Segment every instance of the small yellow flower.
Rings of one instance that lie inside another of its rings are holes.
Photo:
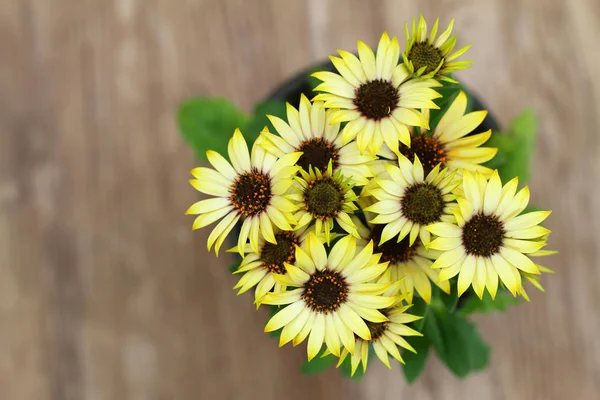
[[[349,215],[358,209],[354,202],[358,198],[354,193],[350,180],[342,176],[340,170],[333,175],[331,160],[326,171],[322,172],[318,169],[309,168],[309,172],[300,169],[301,176],[295,178],[298,184],[294,186],[296,193],[286,196],[295,203],[299,210],[294,214],[294,218],[298,221],[296,229],[301,229],[306,227],[314,221],[314,227],[316,235],[324,234],[326,242],[330,242],[335,220],[342,229],[358,238],[359,236]]]
[[[456,34],[451,36],[454,20],[451,21],[447,29],[436,39],[439,22],[439,18],[436,21],[428,38],[427,35],[427,23],[421,15],[417,26],[415,26],[415,18],[412,22],[412,34],[409,34],[408,22],[405,26],[407,39],[405,52],[402,55],[405,64],[407,65],[409,73],[426,78],[434,78],[456,83],[456,81],[444,75],[452,72],[468,68],[473,61],[454,61],[469,49],[471,45],[466,46],[450,55],[450,53],[456,44],[457,38]]]
[[[427,247],[430,238],[429,231],[425,229],[430,224],[442,221],[450,222],[454,219],[451,208],[454,204],[455,196],[452,192],[461,182],[455,178],[455,172],[449,172],[447,168],[441,170],[438,164],[426,177],[419,158],[415,157],[414,164],[405,157],[400,155],[397,166],[384,164],[388,176],[378,177],[373,180],[373,185],[378,187],[367,186],[365,190],[378,201],[364,210],[378,215],[370,222],[374,224],[385,224],[381,234],[380,245],[397,236],[397,243],[409,235],[409,245],[413,244],[418,236]]]
[[[465,198],[458,198],[458,207],[454,210],[456,223],[439,222],[425,228],[438,237],[430,243],[428,247],[442,252],[431,268],[441,268],[439,279],[444,281],[458,275],[458,296],[462,295],[471,285],[481,299],[486,288],[492,297],[496,295],[499,279],[513,295],[523,294],[522,283],[522,275],[527,278],[540,274],[541,270],[528,256],[544,255],[539,251],[546,245],[546,238],[550,231],[539,224],[550,215],[551,211],[536,211],[520,215],[529,202],[529,190],[526,186],[517,193],[518,179],[515,178],[503,186],[496,170],[488,181],[479,173],[474,174],[464,171],[462,187]],[[535,285],[537,279],[528,279]]]
[[[342,144],[342,137],[339,123],[331,123],[334,111],[325,109],[322,102],[311,102],[302,94],[298,111],[291,104],[287,104],[287,122],[275,116],[268,116],[279,136],[267,132],[263,134],[267,140],[262,143],[263,147],[277,156],[282,157],[286,154],[296,151],[303,152],[297,164],[307,172],[311,166],[325,172],[331,160],[333,172],[341,171],[343,176],[351,179],[353,183],[362,186],[368,183],[368,178],[373,177],[368,164],[376,158],[367,154],[360,154],[356,142],[352,141],[346,144]]]
[[[323,92],[315,97],[314,101],[324,101],[324,107],[334,109],[331,123],[348,122],[342,133],[343,145],[356,137],[361,154],[368,149],[371,155],[377,155],[384,142],[393,151],[398,152],[398,142],[410,146],[410,134],[407,126],[427,127],[427,121],[420,109],[440,108],[432,101],[441,96],[431,88],[442,85],[434,79],[411,79],[411,75],[404,64],[399,64],[400,48],[396,37],[389,38],[385,32],[379,42],[376,55],[364,42],[358,41],[358,57],[347,51],[338,51],[341,57],[329,57],[340,74],[323,71],[312,74],[323,82],[314,89]]]
[[[404,348],[416,354],[416,350],[403,338],[411,336],[423,336],[421,333],[407,326],[406,324],[422,319],[422,316],[416,316],[405,312],[413,305],[403,305],[404,296],[400,295],[400,282],[396,282],[382,295],[387,296],[391,296],[396,298],[394,304],[388,308],[380,311],[388,318],[388,321],[380,322],[375,322],[365,321],[369,329],[372,339],[366,340],[357,336],[354,352],[351,354],[347,349],[343,349],[337,365],[337,367],[341,366],[347,357],[350,356],[351,364],[351,373],[353,376],[359,366],[362,362],[363,372],[366,372],[369,356],[369,347],[372,346],[376,355],[382,363],[391,369],[388,354],[404,365],[404,361],[400,353],[399,348]]]
[[[266,333],[282,328],[280,339],[280,347],[292,340],[294,345],[301,343],[308,337],[308,360],[314,358],[320,351],[324,342],[329,352],[339,357],[342,346],[351,353],[355,353],[355,335],[366,340],[372,340],[371,332],[366,321],[374,323],[387,322],[388,318],[377,310],[389,307],[396,301],[396,297],[382,295],[391,285],[386,283],[380,284],[367,283],[378,278],[387,268],[387,263],[379,263],[379,257],[373,254],[373,242],[362,248],[357,248],[356,239],[349,235],[342,238],[334,245],[328,256],[324,245],[311,233],[307,240],[307,252],[296,246],[296,266],[285,263],[287,275],[274,275],[276,280],[281,284],[295,289],[280,293],[267,293],[259,302],[263,304],[288,305],[270,319],[265,328]]]
[[[242,256],[248,237],[253,251],[258,252],[259,236],[271,243],[276,243],[272,225],[282,230],[292,230],[296,221],[293,216],[298,207],[283,196],[293,183],[293,177],[300,167],[294,165],[302,154],[298,152],[290,153],[279,159],[273,155],[268,153],[259,145],[255,144],[250,155],[246,142],[237,128],[228,145],[228,152],[231,163],[216,151],[207,151],[207,159],[215,169],[201,167],[195,168],[191,172],[194,178],[189,181],[196,190],[215,197],[197,202],[188,209],[186,214],[198,215],[193,224],[193,229],[196,230],[222,219],[208,237],[208,250],[214,243],[217,254],[226,237],[240,219],[244,220],[238,240],[238,249]]]
[[[487,178],[491,177],[493,170],[480,164],[491,160],[496,154],[499,149],[488,147],[479,147],[489,139],[492,134],[491,130],[481,133],[467,136],[483,122],[487,115],[487,111],[476,111],[465,114],[467,103],[467,95],[461,91],[445,113],[431,135],[423,129],[419,136],[412,135],[410,148],[403,145],[400,146],[400,152],[412,161],[416,154],[421,161],[426,173],[432,170],[436,165],[441,163],[442,168],[448,166],[450,170],[457,170],[460,174],[460,170],[479,171]]]

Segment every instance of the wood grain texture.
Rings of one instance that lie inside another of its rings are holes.
[[[600,229],[600,80],[596,77],[599,63],[600,3],[596,0],[383,1],[173,0],[0,0],[0,398],[9,400],[194,399],[398,399],[596,399],[600,388],[600,259],[597,233]],[[403,22],[421,12],[429,19],[439,15],[446,24],[454,16],[461,43],[473,42],[474,67],[458,76],[480,95],[503,125],[527,106],[535,107],[542,122],[532,187],[532,201],[555,211],[548,221],[551,247],[561,251],[546,264],[558,274],[544,278],[547,293],[533,293],[531,302],[501,314],[476,317],[483,333],[494,349],[489,370],[459,382],[436,361],[430,362],[420,382],[408,387],[396,365],[391,372],[374,361],[366,378],[358,384],[341,379],[334,370],[316,378],[298,373],[305,348],[281,348],[261,330],[267,313],[254,310],[249,294],[237,297],[231,289],[235,281],[225,270],[230,260],[206,253],[207,231],[191,233],[191,219],[182,214],[199,196],[187,183],[188,172],[196,163],[175,129],[174,116],[179,101],[194,95],[226,96],[247,110],[282,80],[339,48],[354,49],[356,38],[374,44],[384,29],[403,38]]]

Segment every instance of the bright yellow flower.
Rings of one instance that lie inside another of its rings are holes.
[[[496,156],[498,149],[489,147],[479,147],[489,139],[492,134],[491,130],[478,134],[467,136],[483,122],[487,115],[487,111],[476,111],[465,114],[467,103],[467,95],[461,91],[445,113],[434,130],[432,134],[423,130],[419,136],[411,135],[411,148],[401,145],[399,151],[411,160],[417,155],[423,164],[426,173],[434,168],[437,164],[441,163],[442,167],[448,166],[450,170],[456,170],[460,173],[462,169],[472,171],[479,171],[487,178],[491,177],[493,170],[480,165]]]
[[[188,209],[186,214],[198,215],[193,224],[194,231],[222,219],[212,231],[208,238],[208,250],[215,244],[216,254],[229,233],[240,219],[244,220],[238,242],[238,249],[242,255],[248,238],[253,252],[258,252],[259,236],[271,243],[276,243],[272,225],[282,230],[292,230],[296,221],[293,216],[298,207],[283,196],[293,183],[293,177],[300,167],[294,165],[302,154],[298,152],[288,154],[279,159],[275,156],[266,152],[261,146],[255,144],[250,156],[246,142],[240,131],[236,130],[228,145],[228,152],[231,164],[220,154],[212,150],[207,151],[207,159],[215,169],[201,167],[195,168],[191,172],[194,178],[189,181],[196,190],[215,197],[197,202]]]
[[[311,233],[307,240],[307,252],[296,246],[296,266],[285,263],[287,275],[275,275],[275,280],[281,284],[295,289],[280,293],[267,293],[259,302],[263,304],[288,305],[270,319],[265,328],[266,333],[283,328],[280,337],[280,346],[292,341],[295,346],[308,338],[308,360],[314,358],[320,351],[324,342],[329,352],[339,357],[341,348],[345,348],[352,354],[355,350],[355,335],[366,340],[371,340],[371,333],[366,321],[376,323],[389,321],[387,317],[377,310],[390,307],[395,301],[395,297],[382,295],[391,285],[386,283],[382,284],[368,283],[378,278],[387,268],[387,263],[379,263],[379,257],[373,254],[373,242],[361,249],[357,247],[355,238],[348,235],[339,240],[332,248],[328,256],[324,245]]]
[[[332,164],[330,160],[327,170],[323,172],[317,169],[309,168],[308,172],[300,170],[301,177],[295,177],[298,184],[293,187],[297,192],[286,197],[295,202],[299,210],[294,214],[294,218],[298,221],[296,229],[301,229],[308,226],[314,221],[315,233],[320,236],[322,231],[328,244],[336,221],[342,229],[358,238],[358,233],[349,215],[358,209],[354,202],[357,198],[352,189],[352,185],[349,180],[342,176],[340,171],[332,174]]]
[[[400,241],[390,240],[381,244],[381,237],[383,225],[372,224],[368,223],[365,225],[355,215],[352,218],[364,243],[372,239],[375,245],[374,253],[381,253],[381,261],[389,263],[389,282],[398,282],[400,291],[405,297],[408,303],[412,304],[415,290],[426,303],[430,304],[432,292],[431,281],[446,293],[450,293],[450,285],[449,281],[439,282],[439,270],[434,270],[430,268],[439,252],[433,250],[427,251],[419,239],[410,245],[408,236]],[[359,204],[364,210],[371,202],[372,197],[361,197]],[[366,220],[372,219],[371,213],[364,211]]]
[[[378,188],[366,187],[367,192],[379,201],[364,210],[378,215],[370,222],[376,224],[385,224],[381,234],[380,245],[397,236],[397,243],[407,236],[411,246],[418,236],[426,246],[429,242],[430,235],[425,227],[433,223],[443,221],[449,222],[453,221],[452,208],[455,198],[452,192],[461,182],[455,178],[455,172],[449,172],[447,168],[440,171],[440,165],[436,166],[426,177],[420,159],[416,156],[414,164],[405,157],[400,155],[397,166],[386,164],[384,166],[389,176],[377,177],[372,181]]]
[[[411,75],[404,64],[399,64],[400,49],[396,36],[391,39],[384,33],[379,42],[376,56],[364,42],[358,41],[358,57],[347,51],[338,51],[341,57],[329,57],[340,74],[322,71],[312,75],[323,82],[314,89],[323,92],[315,97],[314,101],[324,101],[324,107],[334,109],[331,123],[348,122],[342,133],[342,143],[346,143],[355,138],[361,153],[368,149],[372,155],[376,155],[384,143],[393,151],[398,152],[399,141],[410,147],[410,136],[407,125],[427,127],[427,121],[420,109],[440,108],[431,100],[441,97],[432,87],[441,86],[435,79],[411,79]]]
[[[244,253],[246,253],[239,267],[233,274],[243,274],[233,289],[239,289],[238,295],[243,293],[256,286],[255,291],[255,301],[258,307],[258,300],[271,291],[278,293],[285,291],[286,287],[276,282],[272,274],[286,274],[284,263],[295,265],[295,246],[305,247],[304,246],[309,230],[291,231],[280,231],[276,230],[275,237],[277,242],[276,244],[265,241],[262,237],[259,240],[259,253],[253,252],[249,242],[245,246]],[[228,251],[239,252],[237,246]]]
[[[341,366],[345,359],[350,355],[351,359],[351,373],[353,376],[361,362],[364,372],[366,372],[369,356],[369,347],[372,346],[375,353],[382,363],[391,369],[388,354],[398,361],[405,364],[399,350],[399,346],[415,353],[417,351],[403,338],[410,336],[423,336],[421,333],[405,325],[423,318],[405,312],[412,306],[402,304],[404,297],[399,295],[399,286],[398,282],[384,293],[384,296],[394,296],[396,300],[393,305],[388,308],[380,311],[388,318],[388,321],[380,322],[375,322],[365,321],[369,329],[371,336],[371,340],[365,340],[359,337],[356,338],[355,350],[352,355],[347,349],[343,349],[338,363],[337,367]]]
[[[311,103],[302,93],[300,102],[299,111],[287,103],[287,122],[277,117],[269,116],[271,122],[279,134],[279,136],[266,132],[264,136],[267,140],[262,144],[267,150],[280,157],[292,152],[298,151],[303,153],[297,163],[307,172],[311,166],[322,171],[326,170],[331,159],[333,172],[341,171],[343,176],[351,179],[353,183],[362,186],[367,183],[372,174],[367,163],[372,161],[376,158],[367,154],[361,155],[355,141],[343,145],[339,123],[331,124],[334,111],[325,109],[322,102]]]
[[[435,78],[456,83],[456,81],[444,75],[460,70],[469,68],[472,61],[454,61],[459,57],[465,53],[472,45],[466,46],[452,54],[450,54],[456,43],[457,34],[451,36],[454,20],[451,21],[447,29],[436,39],[439,22],[439,18],[436,21],[428,38],[427,35],[427,23],[421,15],[418,24],[415,28],[415,18],[412,22],[412,34],[409,34],[408,22],[405,26],[407,39],[405,52],[402,55],[405,63],[408,67],[409,73],[426,78]]]
[[[429,244],[429,248],[443,251],[431,268],[441,268],[439,279],[444,281],[458,275],[458,294],[461,295],[472,285],[476,294],[481,298],[486,287],[492,297],[496,295],[499,278],[513,295],[522,294],[522,274],[527,277],[540,274],[540,268],[528,257],[539,255],[539,251],[546,245],[546,238],[550,231],[539,224],[550,215],[551,211],[536,211],[520,215],[529,202],[529,190],[526,186],[517,193],[518,179],[515,178],[503,186],[496,170],[488,181],[479,173],[473,174],[465,170],[462,186],[465,198],[458,198],[458,206],[455,210],[456,223],[439,222],[425,228],[438,237]]]

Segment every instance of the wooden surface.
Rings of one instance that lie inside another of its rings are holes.
[[[387,1],[179,0],[0,0],[0,396],[1,400],[242,399],[597,399],[600,388],[600,259],[598,250],[600,223],[600,82],[599,75],[600,2],[596,0]],[[403,22],[422,11],[429,20],[440,14],[445,25],[454,15],[461,43],[473,42],[474,68],[457,76],[481,95],[503,125],[526,106],[534,106],[541,119],[541,134],[531,186],[533,202],[555,210],[547,224],[553,231],[549,246],[561,251],[546,263],[558,273],[544,278],[547,294],[533,293],[532,301],[506,313],[476,317],[494,352],[489,370],[459,382],[434,359],[418,384],[406,385],[397,365],[391,372],[375,361],[362,383],[347,382],[334,371],[318,377],[303,376],[297,371],[306,348],[279,347],[261,330],[267,313],[254,311],[250,293],[236,298],[226,256],[218,259],[204,251],[208,230],[193,233],[185,209],[200,196],[186,183],[195,161],[176,131],[174,116],[179,101],[194,95],[228,96],[247,111],[283,79],[339,48],[354,50],[356,38],[374,44],[384,29],[404,39]]]

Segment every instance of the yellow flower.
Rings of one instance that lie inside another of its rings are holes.
[[[446,293],[450,293],[450,285],[449,281],[439,282],[439,271],[430,268],[439,252],[433,250],[427,251],[419,239],[410,245],[408,236],[398,242],[394,239],[381,244],[382,225],[364,224],[355,215],[352,218],[364,243],[373,240],[375,246],[374,253],[381,253],[381,261],[389,263],[388,273],[390,282],[398,282],[400,291],[404,295],[408,303],[412,304],[415,290],[426,303],[430,304],[432,292],[431,281]],[[371,202],[372,197],[361,197],[359,204],[362,209],[366,208]],[[372,219],[371,213],[364,211],[366,220]]]
[[[388,321],[380,322],[375,322],[365,321],[369,329],[371,336],[371,340],[365,340],[359,337],[356,338],[355,350],[352,355],[347,349],[343,349],[338,363],[337,367],[341,366],[349,354],[351,358],[351,373],[353,376],[361,362],[363,367],[363,372],[366,372],[369,356],[369,348],[371,344],[375,353],[384,365],[391,369],[388,354],[398,361],[404,364],[404,361],[401,355],[398,347],[404,348],[416,353],[416,350],[403,338],[409,336],[422,336],[421,333],[405,325],[423,318],[405,312],[413,305],[402,305],[403,296],[398,295],[399,284],[397,282],[384,293],[384,296],[394,296],[396,300],[393,305],[388,308],[381,311],[388,319]]]
[[[454,61],[459,57],[465,53],[472,45],[469,45],[451,54],[450,53],[456,44],[456,34],[451,36],[454,20],[451,21],[447,29],[436,39],[439,22],[439,18],[436,21],[428,38],[427,35],[427,23],[421,15],[418,24],[415,28],[415,18],[412,22],[412,34],[409,34],[408,22],[405,26],[407,39],[405,52],[402,55],[404,62],[408,67],[409,72],[418,76],[429,78],[434,77],[438,79],[456,83],[456,81],[444,75],[456,71],[468,68],[473,61]]]
[[[286,196],[296,203],[299,210],[294,214],[294,218],[298,221],[296,229],[302,229],[315,220],[315,233],[320,236],[322,231],[328,244],[331,239],[331,233],[334,227],[335,220],[342,229],[358,238],[358,234],[349,214],[358,209],[354,202],[357,198],[348,179],[345,180],[340,171],[332,175],[332,165],[331,160],[325,172],[309,167],[309,171],[300,170],[301,177],[296,177],[297,185],[293,187],[297,193]]]
[[[366,283],[376,279],[387,269],[387,263],[378,263],[379,257],[373,254],[373,242],[361,249],[357,249],[355,238],[348,235],[339,240],[332,248],[328,256],[324,245],[311,233],[307,240],[307,252],[296,246],[296,265],[285,264],[287,275],[275,275],[276,281],[283,285],[297,288],[281,293],[268,293],[259,301],[263,304],[288,305],[270,319],[265,328],[266,333],[283,327],[280,337],[280,347],[292,340],[294,345],[301,343],[308,337],[308,360],[314,358],[325,344],[329,352],[339,357],[342,346],[352,354],[355,350],[355,335],[366,340],[371,340],[371,333],[366,321],[375,323],[388,321],[387,317],[377,310],[392,306],[396,298],[382,295],[391,284]]]
[[[385,32],[378,43],[377,57],[365,43],[358,41],[358,58],[350,52],[338,51],[341,57],[329,57],[340,74],[322,71],[312,75],[323,82],[314,89],[323,92],[315,97],[315,101],[324,101],[324,107],[336,109],[333,113],[331,123],[348,122],[342,133],[342,143],[346,143],[357,137],[358,147],[361,153],[368,149],[372,155],[376,155],[384,142],[393,151],[398,152],[399,141],[410,147],[410,136],[407,125],[427,127],[427,119],[418,109],[440,108],[431,100],[441,97],[432,87],[441,86],[435,79],[410,79],[411,75],[404,64],[398,64],[400,49],[396,37],[390,39]]]
[[[208,238],[208,250],[215,244],[216,254],[229,232],[240,219],[244,219],[238,241],[238,248],[242,256],[248,237],[253,251],[258,252],[259,236],[271,243],[276,243],[273,228],[273,224],[282,230],[292,230],[296,222],[292,214],[298,209],[292,202],[283,196],[293,183],[292,177],[300,167],[294,165],[302,153],[297,152],[286,155],[279,159],[273,155],[268,153],[260,145],[254,145],[250,156],[245,140],[237,128],[228,145],[228,152],[231,164],[225,158],[215,151],[207,151],[207,158],[214,169],[202,167],[195,168],[191,172],[195,179],[189,180],[193,187],[201,192],[215,197],[197,202],[188,209],[186,214],[198,215],[193,224],[193,230],[198,229],[222,219],[212,231]]]
[[[492,297],[496,295],[499,278],[513,295],[522,294],[522,276],[540,275],[540,268],[527,256],[535,256],[546,244],[546,237],[550,231],[538,225],[550,215],[550,211],[537,211],[519,215],[527,206],[529,199],[529,190],[526,186],[516,194],[519,179],[515,178],[503,186],[496,170],[488,181],[479,173],[473,174],[465,170],[462,186],[465,198],[458,198],[458,206],[455,210],[456,223],[443,222],[430,225],[426,228],[438,237],[429,244],[429,248],[443,251],[431,268],[442,268],[439,278],[441,282],[458,275],[458,294],[461,295],[472,285],[476,294],[481,298],[486,287]]]
[[[256,286],[255,293],[255,303],[267,293],[271,291],[276,292],[280,292],[285,291],[286,287],[281,285],[275,281],[273,274],[286,274],[284,263],[295,264],[295,247],[304,245],[307,232],[301,231],[280,231],[275,233],[275,238],[277,243],[270,243],[259,237],[259,252],[254,254],[249,243],[245,245],[244,252],[246,254],[239,267],[233,274],[243,274],[233,289],[239,289],[238,295],[243,293]],[[229,251],[235,252],[239,251],[237,246]]]
[[[455,172],[449,172],[446,168],[440,171],[440,165],[436,166],[425,178],[423,168],[419,158],[415,157],[414,165],[405,157],[400,155],[397,166],[385,164],[385,168],[389,177],[377,177],[372,181],[378,188],[369,188],[367,193],[379,200],[364,210],[378,215],[370,222],[376,224],[385,224],[381,234],[380,245],[397,236],[397,243],[409,235],[409,246],[414,243],[418,236],[427,247],[430,237],[425,227],[433,223],[443,221],[450,222],[454,220],[451,209],[456,196],[452,192],[461,182],[455,178]]]
[[[474,135],[466,136],[478,127],[487,116],[487,111],[476,111],[465,114],[467,103],[467,95],[461,91],[443,116],[431,135],[424,131],[418,136],[412,135],[410,148],[400,145],[400,152],[411,161],[416,154],[423,164],[426,173],[434,168],[437,164],[441,163],[442,167],[448,166],[450,170],[460,170],[479,171],[487,178],[491,177],[493,171],[489,168],[480,165],[494,157],[499,149],[487,147],[478,147],[486,142],[492,134],[491,130]]]
[[[325,172],[331,159],[333,172],[341,171],[343,176],[351,179],[353,183],[362,186],[367,183],[372,174],[367,163],[376,158],[367,154],[361,155],[355,141],[342,145],[342,137],[339,123],[332,124],[331,122],[334,111],[325,109],[322,102],[311,103],[302,93],[300,102],[299,111],[287,103],[287,122],[275,116],[268,116],[271,122],[279,134],[278,136],[265,132],[264,136],[267,140],[262,144],[265,149],[280,157],[292,152],[298,151],[303,153],[297,163],[307,172],[311,166]]]

